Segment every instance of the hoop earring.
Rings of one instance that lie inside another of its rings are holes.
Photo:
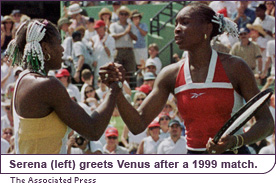
[[[207,40],[207,36],[208,35],[204,34],[204,39]]]
[[[48,61],[52,58],[51,57],[49,53],[47,53],[48,58],[46,60],[46,55],[45,57],[46,61]]]

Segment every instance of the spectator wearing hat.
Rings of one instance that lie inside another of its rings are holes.
[[[152,72],[146,72],[144,75],[143,80],[144,80],[143,84],[145,85],[149,85],[152,89],[153,88],[156,77]]]
[[[159,146],[157,152],[157,154],[187,154],[186,141],[186,139],[182,136],[181,135],[182,131],[181,127],[182,129],[181,123],[177,120],[171,120],[169,123],[169,127],[170,137],[167,138],[162,141]]]
[[[116,14],[117,10],[121,7],[121,2],[119,1],[112,1],[112,6],[113,8],[111,22],[114,23],[112,22],[117,22],[119,19],[117,12]]]
[[[112,12],[107,8],[102,8],[98,15],[99,15],[99,19],[103,21],[104,21],[106,28],[107,28],[106,31],[109,32],[109,28],[111,23],[113,22],[111,22]]]
[[[146,84],[141,85],[140,87],[136,87],[135,90],[145,93],[146,95],[150,95],[148,94],[152,91],[152,87]]]
[[[12,16],[11,16],[5,15],[7,16],[4,16],[2,21],[1,22],[1,53],[2,53],[6,50],[9,43],[14,37],[13,33],[14,33],[15,26],[14,25],[14,20]],[[2,25],[3,23],[3,27]]]
[[[125,148],[118,145],[118,130],[116,128],[112,127],[111,127],[106,130],[105,135],[106,143],[103,148],[104,154],[129,154],[128,150]]]
[[[74,32],[76,28],[80,26],[84,26],[86,29],[87,21],[88,18],[80,14],[84,10],[82,10],[79,4],[73,4],[68,7],[67,15],[73,19],[72,22],[72,23],[69,28],[70,32]]]
[[[259,47],[261,51],[262,59],[264,62],[266,59],[266,50],[267,42],[270,40],[266,38],[267,33],[264,30],[261,25],[255,22],[252,24],[247,24],[247,28],[249,28],[250,32],[250,37],[251,41],[256,42]],[[264,66],[265,63],[261,64]]]
[[[248,1],[240,1],[239,3],[239,7],[238,7],[236,12],[233,14],[232,18],[237,25],[238,25],[238,29],[242,28],[246,28],[246,25],[250,23],[251,24],[253,23],[256,17],[255,11],[249,8],[248,7]]]
[[[146,42],[145,37],[146,36],[148,32],[148,28],[146,24],[145,23],[141,23],[142,15],[138,10],[133,10],[131,16],[131,20],[134,26],[137,30],[136,29],[137,35],[137,40],[134,45],[134,51],[136,63],[138,67],[139,68],[144,64],[140,64],[145,62],[145,61],[148,57]]]
[[[148,127],[149,136],[143,139],[139,145],[137,152],[137,154],[157,154],[157,149],[162,140],[159,136],[160,132],[160,125],[158,121],[154,121],[150,123]]]
[[[2,102],[1,100],[1,106],[4,110],[5,114],[1,117],[1,137],[3,134],[3,130],[6,128],[13,128],[14,125],[13,120],[12,112],[11,107],[11,99],[4,98],[6,99]]]
[[[72,22],[67,18],[65,17],[63,17],[59,19],[57,23],[58,27],[58,29],[63,31],[65,34],[65,38],[72,34],[72,33],[73,32],[69,33],[69,26],[70,26]]]
[[[95,70],[95,83],[97,86],[97,80],[99,76],[99,68],[107,63],[112,62],[114,62],[114,57],[116,52],[115,45],[115,41],[113,37],[109,35],[106,31],[106,25],[104,21],[102,20],[97,20],[94,27],[97,33],[96,35],[92,37],[93,49],[93,55],[94,59],[97,63],[97,67]]]
[[[148,46],[149,59],[153,59],[149,61],[152,61],[153,60],[156,66],[156,74],[159,75],[157,74],[161,71],[162,65],[162,63],[158,56],[159,52],[159,48],[157,44],[155,43],[153,43]],[[146,65],[148,61],[147,59],[146,63]]]
[[[117,48],[117,54],[114,61],[122,65],[125,69],[127,73],[126,76],[128,76],[128,78],[131,78],[136,70],[136,63],[134,54],[133,49],[133,40],[137,41],[137,37],[136,34],[135,29],[132,25],[127,22],[128,17],[130,16],[131,12],[126,6],[122,6],[117,10],[119,18],[119,21],[115,22],[110,25],[110,32],[112,36],[115,40],[116,50]]]
[[[16,10],[12,10],[11,16],[13,17],[14,21],[15,30],[17,28],[18,28],[21,22],[21,17],[22,15],[20,10],[18,9],[14,9]]]
[[[170,115],[168,114],[170,113],[161,112],[158,117],[159,118],[160,130],[160,138],[163,139],[168,138],[170,135],[169,130],[169,126],[168,126],[171,119]]]
[[[82,70],[86,69],[92,70],[92,63],[93,63],[95,67],[95,63],[92,62],[94,61],[90,49],[88,49],[86,44],[82,41],[82,39],[84,35],[84,30],[82,35],[82,32],[76,31],[72,33],[73,43],[72,57],[74,65],[74,68],[71,73],[74,77],[74,81],[78,83],[81,83],[81,75]]]
[[[153,73],[156,77],[157,75],[157,66],[154,59],[148,58],[150,59],[147,59],[145,66],[145,72],[147,73],[148,72]]]
[[[75,85],[71,84],[70,74],[68,70],[66,69],[61,69],[56,73],[55,77],[60,80],[63,85],[64,85],[66,89],[70,89],[74,92],[74,96],[75,95],[78,102],[82,101],[81,100],[80,94],[79,90]]]
[[[87,29],[85,31],[84,38],[87,42],[91,41],[92,37],[97,34],[97,33],[94,27],[95,25],[95,21],[93,17],[89,17],[88,21],[87,22]]]
[[[275,41],[276,40],[271,40],[267,42],[266,55],[267,59],[265,65],[261,78],[265,78],[266,76],[270,76],[275,78]],[[275,39],[275,29],[274,27],[272,34],[273,32],[273,38]],[[269,74],[269,67],[271,72]]]
[[[247,29],[243,28],[242,27],[239,31],[239,37],[240,41],[233,45],[232,49],[230,50],[230,54],[243,58],[248,65],[255,74],[261,74],[262,70],[262,58],[261,51],[257,44],[256,43],[249,40],[249,33]],[[258,61],[258,69],[256,72],[256,65],[257,67],[256,60]]]
[[[269,40],[272,40],[272,31],[275,26],[275,18],[273,16],[267,15],[266,14],[266,6],[264,4],[260,4],[256,9],[255,14],[256,12],[256,18],[253,24],[260,24],[266,33],[268,35],[264,36]]]

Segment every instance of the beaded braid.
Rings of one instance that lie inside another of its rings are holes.
[[[26,36],[26,40],[27,44],[25,46],[24,50],[23,59],[21,60],[24,60],[32,66],[32,72],[36,72],[46,75],[44,68],[44,58],[42,49],[40,44],[38,43],[44,38],[46,30],[45,25],[46,24],[41,23],[36,20],[35,21],[30,23],[28,26]]]
[[[217,14],[215,15],[214,15],[212,20],[210,20],[214,23],[217,23],[219,26],[219,32],[221,33],[226,32],[232,35],[232,36],[237,37],[239,36],[239,30],[238,32],[237,24],[235,23],[229,19],[224,17],[223,14]]]

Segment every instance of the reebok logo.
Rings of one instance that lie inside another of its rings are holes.
[[[191,99],[196,98],[197,98],[202,95],[206,93],[191,93],[192,97],[191,95]]]

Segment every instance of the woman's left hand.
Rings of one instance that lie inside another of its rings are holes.
[[[209,154],[221,154],[227,150],[230,149],[235,146],[236,142],[236,138],[235,137],[231,135],[227,135],[227,136],[222,137],[218,142],[216,145],[211,137],[206,145],[206,149]]]

